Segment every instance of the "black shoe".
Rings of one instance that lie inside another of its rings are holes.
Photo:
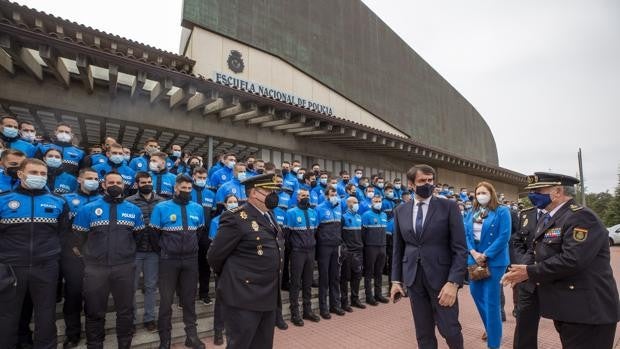
[[[290,284],[288,283],[283,283],[281,287],[281,290],[284,291],[289,291],[290,289]]]
[[[294,325],[299,327],[303,327],[304,325],[304,321],[298,316],[300,315],[296,315],[291,317],[291,323]]]
[[[201,297],[201,302],[202,300],[203,304],[208,305],[214,304],[213,303],[212,299],[208,296],[205,297]]]
[[[359,299],[357,299],[351,302],[351,306],[354,307],[361,309],[365,309],[367,307],[362,303],[361,303]]]
[[[320,321],[320,317],[314,313],[312,312],[308,312],[310,313],[304,313],[303,315],[303,319],[310,320],[308,321],[314,322],[318,322]],[[327,315],[329,315],[328,313]]]
[[[33,349],[33,343],[19,343],[17,346],[18,349]]]
[[[350,305],[346,304],[342,306],[342,309],[347,312],[352,313],[353,311],[352,307]]]
[[[312,283],[311,287],[314,288],[319,288],[319,282],[317,280],[313,280]]]
[[[280,319],[278,322],[277,320],[275,325],[278,329],[282,330],[286,330],[288,329],[288,325],[287,324],[283,319]]]
[[[341,308],[332,307],[331,309],[330,307],[330,312],[335,314],[339,316],[344,316],[346,314],[344,310]]]
[[[80,339],[78,338],[72,338],[66,337],[63,343],[63,349],[71,348],[75,348],[79,345]]]
[[[368,297],[366,299],[366,303],[369,305],[373,306],[377,306],[378,304],[378,303],[374,298]]]
[[[193,349],[205,349],[206,347],[198,337],[194,334],[195,335],[188,335],[186,338],[185,343],[184,343],[186,347],[189,347]]]
[[[320,312],[320,315],[323,319],[327,320],[331,319],[331,316],[329,312]]]
[[[214,345],[218,346],[223,345],[224,341],[223,339],[223,335],[221,330],[215,330],[214,333],[214,341],[213,339]]]
[[[160,342],[159,349],[170,349],[171,345],[171,341],[170,338],[160,338]]]
[[[152,333],[157,332],[157,325],[155,321],[144,322],[144,326],[146,330]]]
[[[381,295],[377,296],[375,296],[375,300],[381,303],[387,304],[388,302],[389,304],[389,299],[388,299],[385,297]]]

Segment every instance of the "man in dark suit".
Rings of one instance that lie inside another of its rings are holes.
[[[395,301],[397,296],[405,294],[406,287],[411,303],[418,346],[422,349],[437,348],[437,340],[435,336],[435,324],[451,349],[463,348],[463,338],[458,317],[457,293],[463,282],[467,265],[467,251],[463,220],[456,202],[432,196],[434,186],[435,172],[432,167],[425,165],[416,165],[407,172],[408,185],[415,190],[415,199],[396,208],[394,212],[393,255],[391,299]]]
[[[276,318],[276,310],[281,303],[280,290],[284,251],[284,235],[270,211],[278,205],[277,191],[280,187],[274,174],[264,174],[251,177],[241,182],[245,187],[248,199],[247,203],[234,210],[224,212],[220,218],[218,232],[207,253],[208,261],[218,276],[217,293],[217,301],[222,301],[226,309],[224,317],[228,348],[237,349],[271,348],[273,344],[274,329]]]

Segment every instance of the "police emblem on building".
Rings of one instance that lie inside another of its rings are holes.
[[[234,50],[231,50],[230,54],[227,60],[227,62],[229,69],[235,73],[239,73],[243,72],[244,68],[244,62],[242,58],[242,54],[238,51]]]

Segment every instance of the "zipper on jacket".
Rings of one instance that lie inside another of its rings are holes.
[[[29,266],[32,267],[33,257],[34,241],[33,243],[34,235],[34,212],[35,208],[34,201],[34,193],[30,192],[31,206],[31,212],[30,233],[30,255]]]

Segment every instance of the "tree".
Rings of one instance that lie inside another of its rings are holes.
[[[616,187],[613,199],[608,204],[601,217],[603,221],[608,227],[613,225],[620,224],[620,173],[618,174],[619,179],[618,186]]]

